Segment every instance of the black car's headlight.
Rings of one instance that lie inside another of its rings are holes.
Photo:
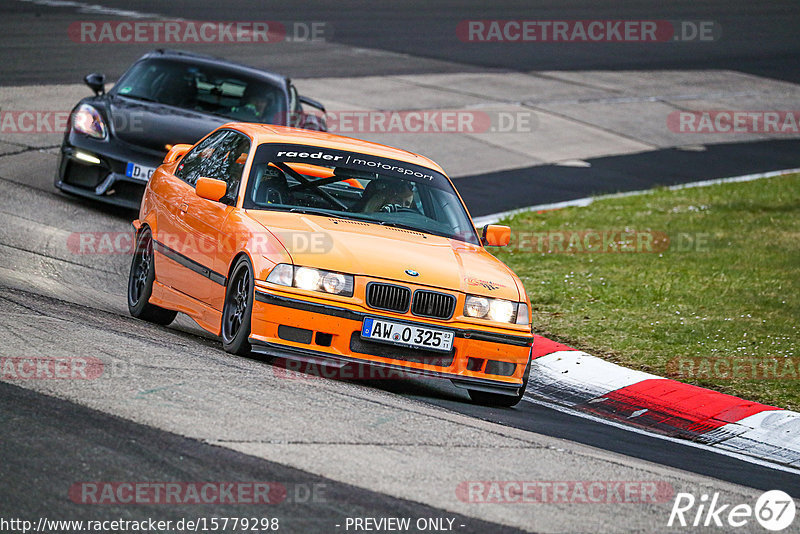
[[[354,280],[353,275],[334,272],[308,267],[294,266],[287,264],[277,264],[266,278],[268,282],[286,286],[344,296],[353,296]]]
[[[81,104],[73,114],[72,119],[72,126],[76,131],[94,138],[103,139],[107,138],[107,130],[105,122],[99,112],[93,106],[86,104]]]
[[[528,309],[526,303],[522,302],[515,302],[507,300],[490,298],[476,295],[467,295],[464,307],[464,315],[468,317],[472,317],[489,320],[497,322],[521,324],[525,325],[529,324]]]

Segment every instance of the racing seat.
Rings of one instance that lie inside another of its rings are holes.
[[[269,204],[292,204],[291,195],[286,178],[283,172],[271,166],[265,164],[260,166],[257,171],[256,180],[256,185],[254,188],[253,201],[258,205],[265,206]]]
[[[404,182],[380,178],[371,181],[365,188],[361,197],[351,211],[358,212],[368,213],[380,211],[384,207],[402,203],[403,196],[410,192],[410,188]]]

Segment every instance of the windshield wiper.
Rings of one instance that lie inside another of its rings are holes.
[[[379,223],[380,225],[404,229],[417,232],[423,234],[431,232],[427,230],[424,231],[412,226],[400,223],[387,221],[380,221]]]
[[[295,207],[288,210],[289,212],[323,216],[330,217],[337,217],[337,216],[327,211],[313,208]]]

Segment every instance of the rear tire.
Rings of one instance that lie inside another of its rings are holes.
[[[249,342],[253,304],[254,286],[253,270],[247,257],[242,257],[236,264],[228,281],[222,315],[221,335],[224,351],[238,355],[248,355],[251,351],[251,346]]]
[[[152,236],[149,229],[145,228],[138,235],[130,269],[128,287],[128,306],[130,314],[134,317],[161,325],[169,325],[175,318],[178,312],[159,307],[149,302],[152,292],[152,288],[155,277],[155,268]]]
[[[512,407],[516,405],[522,400],[528,383],[531,366],[531,359],[530,356],[523,376],[523,381],[516,395],[506,395],[474,390],[468,390],[468,394],[474,403],[487,406]]]

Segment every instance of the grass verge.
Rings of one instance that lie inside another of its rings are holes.
[[[788,409],[800,409],[800,357],[797,353],[800,317],[800,174],[753,181],[677,190],[658,189],[644,195],[598,200],[586,207],[517,215],[503,222],[513,228],[512,245],[495,253],[522,278],[534,307],[534,332],[619,364]]]

